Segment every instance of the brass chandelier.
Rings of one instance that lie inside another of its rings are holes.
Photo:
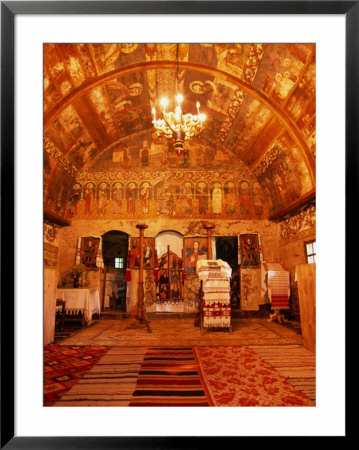
[[[167,112],[166,108],[169,102],[167,98],[162,98],[160,102],[163,108],[161,117],[157,118],[156,115],[156,110],[153,106],[152,111],[153,119],[152,123],[157,131],[157,136],[163,136],[169,139],[174,139],[174,146],[178,156],[182,155],[183,151],[183,145],[184,141],[189,139],[200,132],[203,128],[206,117],[204,113],[200,113],[200,104],[197,100],[196,106],[197,110],[197,114],[193,115],[189,113],[183,115],[181,104],[183,100],[183,95],[179,93],[176,95],[177,103],[175,111]],[[176,88],[178,93],[178,45],[177,46],[177,67]]]
[[[190,139],[194,135],[199,133],[203,128],[203,124],[205,120],[205,115],[200,113],[200,106],[199,102],[196,103],[197,111],[197,115],[193,115],[189,113],[183,114],[181,106],[181,102],[183,101],[183,97],[181,94],[177,94],[177,105],[174,112],[166,112],[166,107],[168,104],[167,98],[161,98],[161,104],[163,107],[162,118],[156,118],[156,112],[155,108],[152,108],[153,120],[152,122],[159,136],[163,136],[170,139],[174,138],[174,145],[178,155],[180,156],[183,152],[183,142]]]

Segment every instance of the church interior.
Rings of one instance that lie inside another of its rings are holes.
[[[315,309],[316,257],[316,44],[302,43],[220,43],[127,43],[50,43],[43,46],[44,108],[44,147],[43,158],[44,208],[44,406],[316,406]]]

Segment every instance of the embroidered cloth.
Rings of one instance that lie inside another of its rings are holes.
[[[230,327],[231,321],[230,290],[230,279],[232,270],[227,262],[220,260],[202,260],[197,262],[197,273],[199,278],[202,282],[203,291],[202,302],[203,326],[207,328],[226,328]]]
[[[262,262],[262,274],[261,278],[262,282],[261,290],[262,298],[265,298],[267,295],[273,309],[289,309],[290,285],[289,270],[288,272],[282,263],[274,262]]]

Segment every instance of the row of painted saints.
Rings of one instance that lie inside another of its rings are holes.
[[[121,182],[116,182],[111,185],[107,182],[102,181],[96,185],[94,182],[88,182],[83,185],[79,183],[75,183],[68,202],[67,213],[68,217],[91,216],[133,215],[142,214],[178,216],[197,215],[201,216],[212,215],[216,216],[222,215],[235,216],[239,214],[244,216],[249,215],[261,217],[263,213],[263,200],[261,187],[257,181],[251,182],[242,179],[238,184],[233,181],[207,183],[203,181],[196,183],[185,181],[180,185],[175,185],[170,183],[160,182],[152,186],[151,182],[145,181],[140,183],[132,182],[125,184]]]

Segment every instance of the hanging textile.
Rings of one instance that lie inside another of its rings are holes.
[[[263,259],[263,254],[260,236],[258,233],[247,233],[243,234],[238,234],[238,264],[241,265],[241,268],[259,268]]]
[[[126,266],[125,277],[125,281],[127,282],[131,281],[131,271],[130,267],[131,255],[131,250],[128,250],[127,261]]]
[[[286,269],[282,263],[278,263],[274,262],[273,263],[265,262],[262,265],[262,270],[267,273],[266,282],[266,286],[269,300],[273,309],[289,309],[290,284],[289,273]],[[265,279],[262,275],[262,280]]]
[[[94,236],[83,236],[78,239],[78,241],[75,260],[76,264],[84,264],[87,268],[96,270],[104,267],[104,264],[102,254],[102,238]]]

